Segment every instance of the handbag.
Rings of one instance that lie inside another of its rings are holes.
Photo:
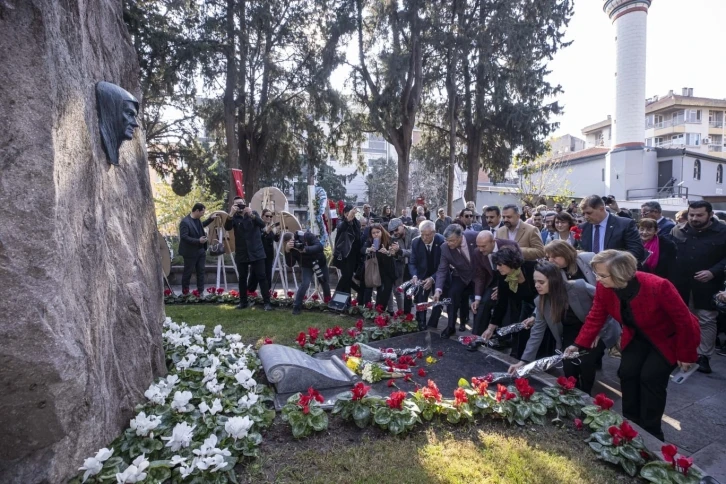
[[[365,286],[368,288],[375,288],[381,286],[381,280],[377,256],[374,254],[368,256],[365,262],[364,278]]]

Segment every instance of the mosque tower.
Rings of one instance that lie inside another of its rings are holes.
[[[604,0],[603,10],[608,15],[614,26],[616,47],[615,98],[615,113],[612,125],[612,140],[611,149],[606,158],[605,182],[610,194],[614,195],[618,200],[625,200],[628,189],[653,188],[657,183],[657,164],[654,153],[646,153],[644,149],[644,136],[646,85],[646,44],[648,11],[652,0]]]

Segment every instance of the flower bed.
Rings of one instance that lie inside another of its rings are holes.
[[[187,291],[180,294],[175,294],[169,289],[165,289],[164,294],[164,304],[239,304],[239,291],[233,290],[225,292],[223,288],[210,287],[206,289],[205,293],[201,293],[197,290]],[[303,306],[305,309],[322,310],[328,309],[328,304],[331,298],[321,298],[316,294],[314,294],[304,300]],[[281,296],[276,292],[271,292],[271,305],[281,307],[293,307],[295,292],[289,290],[285,295]],[[248,301],[263,304],[262,296],[256,291],[248,291]],[[357,301],[354,300],[347,314],[355,315],[363,313],[358,309]]]
[[[276,414],[264,403],[271,399],[271,389],[257,383],[253,376],[262,367],[254,349],[241,343],[240,335],[225,335],[218,325],[211,337],[202,337],[205,327],[173,323],[168,317],[164,324],[163,341],[169,374],[151,385],[145,394],[148,401],[136,407],[137,414],[130,422],[128,429],[107,448],[101,449],[95,456],[87,458],[79,469],[80,475],[71,482],[125,483],[194,480],[207,483],[236,482],[233,468],[240,459],[256,456],[262,439],[259,431],[272,423]]]

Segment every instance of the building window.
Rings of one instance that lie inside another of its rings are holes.
[[[688,109],[690,110],[685,110],[685,118],[687,123],[700,123],[701,119],[701,110],[700,110]]]
[[[700,144],[700,133],[686,133],[686,145],[689,146],[699,146]]]
[[[694,164],[693,177],[696,181],[701,179],[701,163],[698,159],[694,161]]]
[[[718,184],[722,184],[723,182],[723,165],[721,164],[717,165],[716,182]]]
[[[646,147],[652,147],[653,145],[653,138],[647,138],[646,137],[645,142]]]

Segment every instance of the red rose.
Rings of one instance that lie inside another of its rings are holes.
[[[460,387],[454,391],[455,403],[454,401],[455,406],[458,406],[462,404],[467,403],[468,399],[467,395],[464,389]]]
[[[172,293],[173,292],[169,289],[165,289],[164,292],[164,296],[170,296]]]
[[[218,288],[217,290],[217,294],[220,295],[222,295],[224,292],[224,288]]]
[[[693,458],[687,458],[683,456],[681,456],[676,460],[676,464],[680,471],[685,475],[687,475],[690,468],[693,464]]]
[[[303,332],[300,332],[296,340],[299,345],[299,346],[304,347],[307,339],[307,335]]]
[[[360,331],[364,330],[363,329],[364,323],[362,319],[360,319],[355,323],[355,327]]]
[[[196,297],[200,297],[200,295],[201,295],[199,291],[195,289],[195,290],[192,291],[192,295]]]
[[[189,289],[187,288],[186,288],[182,289],[183,296],[184,295],[190,294],[189,293]]]
[[[424,377],[426,376],[426,372],[423,368],[419,368],[418,373],[418,374],[420,377]]]
[[[601,411],[604,410],[609,410],[614,404],[613,400],[609,399],[603,392],[595,396],[594,403],[595,405],[600,407]]]
[[[315,341],[318,337],[320,332],[319,328],[312,327],[308,327],[308,336],[310,337],[311,343],[314,343]]]
[[[583,423],[581,419],[577,418],[575,418],[574,421],[575,428],[578,430],[582,430],[583,428]]]
[[[663,455],[664,461],[675,464],[675,458],[678,450],[676,446],[671,444],[666,445],[662,446],[661,451]]]
[[[386,402],[389,408],[397,410],[402,410],[402,406],[406,396],[406,393],[401,391],[395,391],[387,398]]]
[[[406,313],[405,321],[409,322],[414,320],[414,315],[412,313],[408,313],[407,315]]]
[[[271,338],[267,337],[265,338],[264,339],[263,344],[267,345],[268,344],[273,344],[273,340]]]

